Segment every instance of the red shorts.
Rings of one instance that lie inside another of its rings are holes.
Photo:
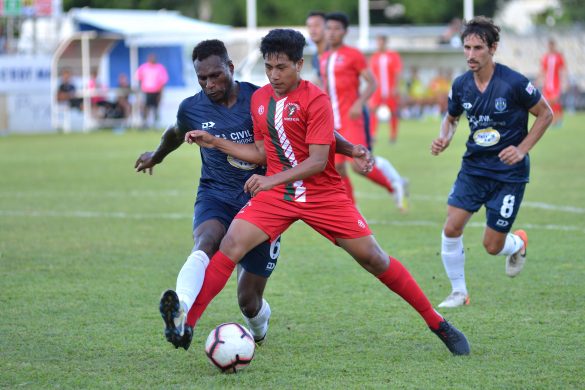
[[[308,203],[283,200],[282,194],[272,190],[261,192],[247,203],[234,218],[245,220],[255,225],[268,235],[271,242],[281,235],[294,221],[301,220],[335,244],[337,238],[344,239],[353,239],[368,236],[372,234],[365,220],[357,210],[345,192],[333,192],[325,201]]]

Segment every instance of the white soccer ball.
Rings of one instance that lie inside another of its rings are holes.
[[[205,345],[206,354],[210,362],[221,371],[227,373],[235,373],[243,369],[249,365],[254,357],[255,349],[255,342],[249,330],[243,326],[237,323],[224,323],[219,325],[210,332]]]

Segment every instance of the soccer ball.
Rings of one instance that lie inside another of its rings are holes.
[[[250,331],[243,326],[237,323],[222,323],[212,330],[207,339],[205,346],[206,355],[211,363],[220,370],[225,373],[235,373],[243,369],[249,365],[254,357],[255,349],[255,343]]]

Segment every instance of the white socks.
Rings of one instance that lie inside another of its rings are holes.
[[[461,292],[467,295],[467,291],[465,279],[465,274],[464,270],[465,258],[462,236],[455,238],[446,237],[443,230],[442,235],[442,243],[441,254],[444,267],[447,274],[451,282],[453,292]]]
[[[496,255],[502,255],[507,256],[512,255],[522,248],[524,244],[522,240],[519,236],[509,233],[508,233],[506,237],[505,243],[503,249]]]
[[[398,172],[388,160],[379,156],[375,156],[375,165],[384,175],[391,183],[394,188],[400,187],[399,185],[395,185],[395,183],[401,183],[402,179]]]
[[[271,314],[271,310],[268,302],[264,299],[262,299],[262,306],[256,316],[252,318],[249,318],[243,315],[244,319],[248,326],[251,332],[255,339],[262,338],[267,332],[269,323],[267,322],[270,318]]]
[[[178,275],[176,286],[176,292],[182,305],[185,304],[184,310],[185,308],[188,313],[201,289],[203,282],[207,265],[209,264],[209,259],[205,252],[198,250],[190,254]]]

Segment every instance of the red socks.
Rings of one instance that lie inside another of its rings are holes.
[[[382,172],[375,164],[374,167],[370,173],[366,176],[368,179],[385,188],[391,193],[393,193],[394,189],[391,183]]]
[[[201,290],[196,299],[188,314],[186,323],[193,327],[200,317],[208,305],[212,300],[224,287],[236,266],[236,264],[220,251],[218,251],[211,259],[209,264],[206,269],[205,276]]]
[[[443,321],[443,317],[435,311],[430,302],[409,272],[398,260],[390,257],[390,264],[387,270],[376,277],[394,292],[400,296],[412,306],[423,318],[430,328],[435,330],[439,328],[439,324]]]

